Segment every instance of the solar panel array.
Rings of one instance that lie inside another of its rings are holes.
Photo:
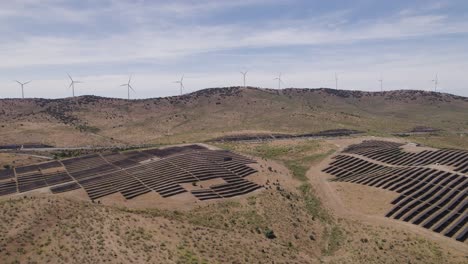
[[[370,140],[350,146],[334,159],[324,171],[336,177],[335,181],[355,183],[381,188],[397,192],[401,195],[391,202],[395,206],[387,213],[386,217],[412,223],[434,231],[462,242],[466,241],[468,235],[467,208],[468,200],[467,196],[468,182],[468,151],[444,149],[440,150],[426,150],[419,152],[407,152],[402,149],[403,144],[391,142]],[[427,167],[435,164],[446,165],[437,169]]]
[[[120,193],[127,199],[131,199],[143,194],[153,191],[158,193],[163,197],[170,197],[182,193],[189,192],[200,200],[205,200],[231,197],[248,193],[262,187],[244,178],[256,172],[256,170],[246,165],[256,162],[243,156],[228,151],[216,150],[210,150],[198,145],[181,146],[161,149],[151,149],[142,151],[120,152],[87,155],[60,161],[55,161],[0,171],[0,196],[16,193],[20,193],[49,186],[52,193],[61,193],[83,188],[92,200],[98,199],[111,194]],[[185,189],[181,184],[188,183],[195,183],[218,178],[223,179],[226,183],[214,185],[204,189],[190,190]]]

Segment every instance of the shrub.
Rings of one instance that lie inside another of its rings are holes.
[[[275,239],[276,237],[276,236],[273,230],[269,229],[267,229],[264,233],[266,238],[271,239]]]

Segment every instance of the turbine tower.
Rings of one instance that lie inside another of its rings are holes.
[[[24,98],[24,85],[25,85],[31,82],[32,81],[29,81],[24,83],[18,82],[20,81],[14,80],[21,86],[22,96],[23,100]]]
[[[434,86],[434,91],[437,92],[438,85],[439,83],[438,74],[436,74],[435,79],[431,81],[434,82],[435,88]]]
[[[184,75],[184,73],[179,81],[175,81],[174,83],[176,83],[180,84],[180,95],[183,95],[183,89],[185,88],[183,84]]]
[[[69,88],[72,88],[72,94],[74,98],[75,96],[75,83],[83,83],[80,81],[74,81],[71,76],[67,73],[68,76],[71,81]]]
[[[282,74],[283,73],[279,73],[279,75],[276,79],[275,77],[274,80],[278,80],[278,89],[281,89],[281,83],[284,83],[281,78]]]
[[[381,73],[381,76],[379,80],[378,80],[380,83],[380,89],[382,93],[383,90],[383,78]]]
[[[249,71],[241,72],[243,71],[239,72],[243,75],[243,87],[246,88],[246,76],[248,72]]]
[[[335,71],[335,88],[338,89],[338,75]]]
[[[128,96],[128,100],[130,100],[130,91],[131,89],[134,93],[135,91],[131,85],[130,83],[132,78],[132,75],[130,75],[128,82],[128,83],[120,85],[121,86],[126,86],[127,88]]]

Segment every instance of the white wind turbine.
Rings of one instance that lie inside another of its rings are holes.
[[[434,91],[437,92],[437,90],[439,82],[438,74],[436,74],[435,79],[432,80],[433,83],[434,81],[435,88],[434,86]]]
[[[380,83],[380,89],[382,93],[383,90],[383,80],[382,73],[379,80],[378,80]]]
[[[183,95],[183,89],[185,88],[183,84],[184,75],[184,73],[179,81],[175,81],[174,83],[176,83],[180,84],[180,95]]]
[[[68,76],[71,81],[69,88],[72,88],[72,94],[74,98],[75,96],[75,83],[83,83],[80,81],[74,81],[71,76],[67,73]]]
[[[246,76],[248,72],[249,71],[241,72],[243,71],[239,72],[243,75],[243,87],[246,88]]]
[[[128,100],[130,100],[130,91],[131,89],[134,93],[135,91],[131,85],[132,76],[131,74],[128,81],[129,82],[121,85],[119,86],[126,86],[127,88],[128,96]]]
[[[338,89],[338,75],[335,71],[335,89]]]
[[[278,89],[281,89],[281,84],[283,83],[284,84],[284,82],[283,82],[281,77],[282,77],[282,73],[279,73],[279,75],[276,79],[275,77],[274,80],[278,80]]]
[[[26,83],[22,83],[17,80],[14,80],[21,86],[22,96],[23,100],[24,98],[24,85],[25,85],[31,82],[32,81],[24,82]]]

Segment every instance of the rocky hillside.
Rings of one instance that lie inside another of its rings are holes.
[[[270,190],[249,199],[247,203],[231,201],[185,212],[152,210],[137,211],[75,201],[57,197],[26,197],[0,201],[0,262],[5,263],[198,263],[387,263],[460,263],[464,260],[459,256],[451,256],[437,245],[414,235],[380,227],[371,227],[347,220],[334,220],[317,211],[314,202],[306,193],[300,194],[284,191]]]
[[[382,92],[369,92],[326,89],[291,89],[279,90],[252,88],[229,87],[202,90],[182,96],[136,100],[127,100],[89,96],[51,100],[45,99],[0,99],[0,144],[42,143],[58,146],[112,145],[143,144],[206,140],[235,133],[264,132],[289,133],[308,133],[331,129],[351,129],[380,134],[406,132],[418,126],[424,126],[449,131],[466,131],[468,127],[468,98],[447,94],[409,90]]]

